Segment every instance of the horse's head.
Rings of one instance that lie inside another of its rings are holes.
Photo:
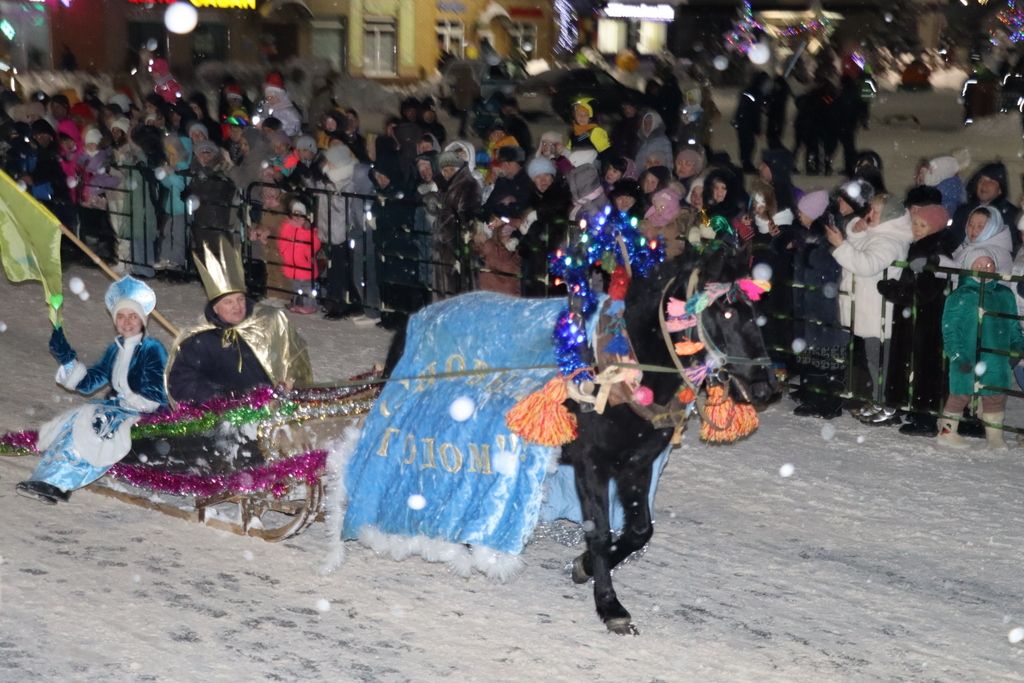
[[[771,364],[758,322],[756,303],[767,285],[750,279],[745,256],[728,250],[721,250],[704,256],[691,267],[681,272],[666,287],[661,304],[666,317],[665,326],[683,366],[691,372],[693,378],[702,378],[705,371],[707,382],[727,385],[734,400],[761,406],[765,405],[776,390]]]

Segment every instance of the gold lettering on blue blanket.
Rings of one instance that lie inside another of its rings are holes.
[[[432,437],[418,437],[413,433],[404,433],[399,428],[387,427],[381,439],[375,455],[385,458],[394,456],[399,458],[402,466],[418,466],[419,470],[438,469],[438,461],[443,471],[453,474],[463,471],[483,475],[494,475],[491,456],[492,444],[484,443],[470,443],[461,445],[446,441],[436,446],[436,439]],[[508,445],[513,453],[520,449],[519,437],[514,434],[497,434],[494,438],[494,449],[500,453],[505,452]],[[525,462],[525,451],[518,458]],[[391,449],[399,444],[398,450]],[[467,460],[465,452],[469,455]]]

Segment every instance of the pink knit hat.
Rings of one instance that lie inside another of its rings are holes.
[[[947,226],[949,219],[949,214],[943,206],[939,205],[925,205],[927,206],[915,207],[913,210],[913,215],[924,220],[929,226],[931,233],[939,232]]]
[[[799,210],[813,220],[817,219],[824,213],[828,206],[829,200],[829,194],[824,189],[806,194],[798,201],[797,206]]]

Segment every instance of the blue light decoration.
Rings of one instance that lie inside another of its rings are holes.
[[[570,376],[579,371],[573,378],[577,383],[594,378],[589,370],[587,325],[597,307],[598,297],[590,285],[590,277],[595,267],[611,274],[618,265],[625,266],[624,255],[618,244],[618,237],[622,238],[633,277],[647,277],[653,267],[665,261],[665,251],[661,240],[648,240],[638,229],[638,220],[625,212],[613,211],[611,206],[606,206],[604,210],[588,220],[581,221],[582,232],[577,243],[558,249],[549,255],[549,271],[556,284],[565,283],[570,299],[578,302],[578,313],[571,305],[558,314],[553,333],[553,341],[557,362],[563,375]]]
[[[579,35],[576,24],[577,16],[574,8],[570,0],[555,0],[553,7],[557,16],[558,35],[556,41],[556,51],[562,54],[572,54],[578,46]]]
[[[1007,7],[999,12],[997,16],[998,21],[1005,27],[1010,41],[1015,44],[1024,39],[1024,11],[1017,7],[1017,0],[1007,0]],[[997,42],[990,32],[990,39],[993,44],[997,44]]]

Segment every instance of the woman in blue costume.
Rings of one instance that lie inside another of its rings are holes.
[[[127,455],[131,447],[131,427],[146,413],[153,412],[166,404],[163,376],[168,354],[161,343],[144,333],[148,315],[155,309],[155,293],[148,285],[129,276],[111,284],[105,296],[105,304],[112,317],[118,335],[97,364],[87,368],[78,358],[60,326],[55,328],[50,339],[50,352],[60,364],[56,377],[57,384],[88,396],[105,387],[110,389],[106,396],[65,412],[45,424],[40,430],[37,446],[42,454],[42,459],[30,478],[16,485],[17,493],[51,505],[68,499],[71,491],[85,486],[99,478],[114,464]]]

